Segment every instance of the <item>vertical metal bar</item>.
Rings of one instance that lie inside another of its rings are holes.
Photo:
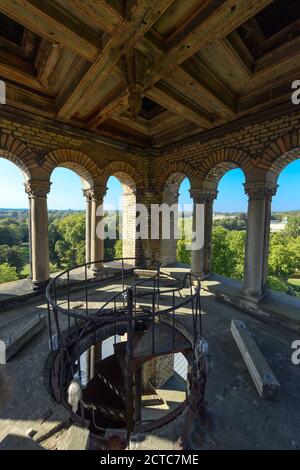
[[[135,421],[141,421],[142,415],[142,367],[140,367],[136,370],[135,375],[134,381],[135,393]]]
[[[70,273],[68,270],[67,275],[67,299],[68,309],[68,313],[70,313]],[[70,317],[68,314],[68,333],[70,333]]]
[[[173,343],[173,351],[175,348],[175,291],[173,291],[172,300],[172,305],[173,309],[172,310],[172,323],[173,329],[172,327]]]
[[[198,290],[198,294],[197,296],[198,300],[199,316],[199,320],[200,334],[201,338],[203,336],[203,332],[202,319],[201,300],[201,298],[200,287]]]
[[[160,302],[160,271],[158,271],[157,280],[157,310],[159,310]]]
[[[78,320],[76,315],[75,317],[75,338],[76,350],[76,354],[78,366],[78,370],[79,380],[82,385],[81,363],[80,360],[79,343],[79,339],[78,324]]]
[[[87,266],[85,263],[85,297],[86,309],[86,313],[87,317],[89,315],[88,298],[88,293],[87,276]]]
[[[56,280],[54,277],[53,285],[54,299],[56,305],[57,303],[57,299],[56,284]]]
[[[92,345],[90,349],[90,379],[94,378],[95,374],[95,345]]]
[[[154,327],[155,329],[155,292],[153,292],[152,297],[152,354],[154,354],[155,348]]]
[[[124,284],[124,260],[122,257],[122,291],[124,292],[125,287]],[[125,299],[123,295],[123,308],[125,308]]]
[[[128,288],[127,293],[127,335],[126,354],[125,358],[126,362],[125,382],[126,392],[126,399],[127,421],[127,426],[128,440],[130,435],[134,428],[134,392],[133,387],[134,383],[133,378],[133,319],[132,290]]]
[[[51,316],[50,306],[49,302],[47,302],[47,306],[48,318],[49,328],[50,344],[50,348],[52,359],[53,361],[53,344],[52,333]]]

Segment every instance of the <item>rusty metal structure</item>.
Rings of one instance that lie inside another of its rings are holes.
[[[100,302],[96,299],[95,292],[102,293],[102,286],[108,281],[103,278],[103,274],[107,268],[103,267],[104,260],[86,264],[64,272],[52,279],[47,288],[48,314],[50,337],[50,350],[48,374],[51,391],[56,401],[62,404],[70,410],[71,419],[88,427],[92,435],[104,437],[111,428],[126,431],[128,441],[133,433],[145,433],[165,425],[175,419],[188,407],[195,414],[203,407],[207,373],[206,352],[207,343],[203,340],[199,278],[192,274],[187,274],[180,284],[170,288],[162,287],[162,278],[165,274],[157,262],[148,275],[130,283],[137,269],[133,264],[136,259],[123,259],[112,260],[117,266],[113,275],[120,279],[121,290],[113,293]],[[188,364],[188,384],[185,401],[161,418],[149,421],[142,419],[142,380],[144,364],[148,361],[179,352],[183,354]],[[179,319],[180,308],[190,306],[193,320],[193,332],[189,331]],[[108,338],[113,338],[113,353],[105,358],[101,358],[101,344]],[[78,289],[78,281],[82,285],[83,301],[76,309],[72,301],[74,286]],[[79,272],[80,267],[81,278],[74,283],[74,271]],[[168,297],[170,305],[163,305]],[[145,267],[149,260],[143,260]]]

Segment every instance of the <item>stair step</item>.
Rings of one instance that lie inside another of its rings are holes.
[[[126,353],[127,341],[123,341],[125,342],[116,343],[114,344],[114,348],[115,354],[118,359],[123,374],[123,376],[126,369]],[[146,330],[136,330],[138,331],[134,331],[133,342],[133,346],[137,345],[145,333]]]
[[[124,342],[116,343],[114,345],[114,351],[116,356],[118,360],[123,374],[126,368],[126,353],[127,341],[122,341]]]
[[[6,364],[9,359],[13,356],[27,343],[46,326],[46,318],[44,317],[35,316],[29,320],[21,322],[5,328],[0,333],[0,364]]]
[[[121,396],[113,392],[113,390],[102,380],[97,376],[89,381],[83,392],[84,401],[87,403],[92,403],[96,405],[102,405],[124,411],[126,410],[125,403]]]
[[[98,362],[95,366],[95,370],[96,374],[103,378],[114,387],[118,390],[121,396],[125,397],[125,388],[123,372],[118,359],[115,354],[114,354]]]
[[[178,352],[188,349],[191,347],[189,343],[182,334],[180,334],[177,330],[166,324],[160,322],[153,325],[150,324],[148,328],[134,347],[133,353],[134,359],[145,359],[157,356]],[[153,348],[153,334],[154,336],[154,351]],[[172,339],[174,334],[174,340]]]

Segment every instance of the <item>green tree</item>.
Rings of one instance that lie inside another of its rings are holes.
[[[25,264],[24,262],[23,251],[20,247],[10,247],[7,253],[7,263],[11,266],[16,268],[16,271],[19,276]]]
[[[246,232],[242,231],[229,231],[227,234],[227,239],[229,246],[230,251],[229,256],[231,256],[232,264],[232,272],[230,276],[231,278],[242,280],[244,276],[244,268],[245,248]]]
[[[25,263],[23,250],[22,248],[17,246],[13,247],[11,247],[7,245],[1,245],[0,248],[0,264],[7,264],[15,268],[18,275],[20,275],[23,268],[26,263]]]
[[[185,264],[190,264],[191,262],[191,250],[188,250],[187,248],[187,244],[186,240],[178,240],[177,243],[177,249],[176,258],[178,262]]]
[[[228,237],[227,239],[228,230],[222,227],[217,227],[213,230],[212,239],[212,262],[213,272],[229,277],[232,276],[233,270],[233,262],[232,255],[229,244]]]
[[[6,245],[13,246],[19,244],[20,240],[19,241],[19,236],[17,232],[17,229],[15,225],[4,225],[1,222],[0,227],[0,245]]]
[[[287,224],[285,228],[284,232],[287,236],[294,237],[296,237],[295,238],[300,236],[300,216],[289,216],[287,220]]]
[[[61,238],[55,243],[55,251],[59,258],[59,263],[66,267],[72,267],[78,264],[83,264],[85,261],[85,214],[81,213],[72,213],[57,221],[57,232]]]
[[[0,281],[1,283],[14,281],[19,279],[16,271],[16,268],[13,267],[8,265],[9,264],[5,263],[0,265]]]
[[[269,272],[270,276],[273,276],[281,279],[287,281],[289,277],[291,277],[299,267],[300,263],[300,237],[294,239],[285,235],[281,234],[275,234],[271,236],[270,244],[269,263]]]

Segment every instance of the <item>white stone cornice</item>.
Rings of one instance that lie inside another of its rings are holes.
[[[248,183],[244,184],[245,192],[248,195],[249,199],[256,200],[261,200],[266,198],[267,197],[271,197],[275,195],[277,191],[278,185],[272,183],[264,182],[256,182],[252,183]]]
[[[46,181],[45,181],[28,180],[24,185],[25,186],[25,190],[29,197],[47,197],[47,195],[50,191],[51,183]]]

